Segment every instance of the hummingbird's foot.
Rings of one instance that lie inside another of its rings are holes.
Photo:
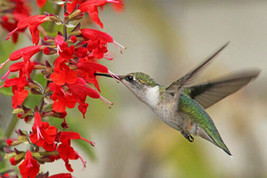
[[[194,140],[193,136],[190,135],[190,134],[183,131],[181,131],[181,133],[189,142],[193,142]]]

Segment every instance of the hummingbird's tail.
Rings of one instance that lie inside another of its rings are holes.
[[[206,132],[205,131],[204,129],[199,126],[198,126],[196,130],[196,133],[195,134],[209,141],[220,148],[224,151],[229,155],[232,156],[232,155],[227,147],[220,136],[218,132],[217,131],[218,135],[217,133],[216,138],[214,138]]]

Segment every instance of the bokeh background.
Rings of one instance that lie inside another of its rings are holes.
[[[163,85],[167,85],[190,70],[228,41],[232,42],[201,75],[199,80],[203,81],[248,68],[261,68],[261,73],[258,78],[240,91],[216,104],[207,110],[214,121],[227,146],[233,154],[233,159],[221,150],[203,139],[196,138],[194,143],[189,143],[180,133],[161,122],[151,110],[139,101],[122,85],[112,80],[104,78],[100,80],[102,95],[116,104],[110,110],[99,100],[90,100],[90,106],[85,121],[79,112],[70,112],[69,120],[71,129],[82,132],[83,136],[96,142],[96,147],[92,149],[93,153],[88,156],[88,152],[81,147],[79,152],[87,161],[87,167],[83,168],[79,161],[72,161],[75,177],[112,178],[167,178],[190,177],[267,177],[267,108],[266,96],[267,84],[267,1],[261,0],[125,0],[125,10],[121,13],[115,13],[110,7],[100,12],[100,17],[105,26],[103,31],[111,34],[117,42],[127,47],[123,54],[119,53],[117,48],[110,45],[110,53],[114,56],[115,60],[102,62],[113,72],[119,74],[141,71],[148,74]],[[11,111],[11,98],[1,97],[0,103],[1,121],[2,126],[7,125],[10,114],[6,111]],[[41,169],[54,173],[65,172],[63,160],[47,165]],[[0,29],[2,40],[5,33]]]

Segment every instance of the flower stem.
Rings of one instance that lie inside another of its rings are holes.
[[[65,15],[67,12],[67,6],[68,0],[66,0],[64,4],[64,15],[63,30],[64,39],[66,42],[67,38],[67,28],[66,23],[67,25],[67,20],[65,19]]]

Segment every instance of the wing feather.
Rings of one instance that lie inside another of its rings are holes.
[[[260,70],[257,69],[253,70],[245,71],[230,75],[230,76],[226,77],[213,81],[194,86],[188,88],[190,92],[189,95],[192,99],[196,100],[203,108],[207,108],[224,98],[233,93],[237,91],[247,84],[252,80],[258,76],[260,72]]]

